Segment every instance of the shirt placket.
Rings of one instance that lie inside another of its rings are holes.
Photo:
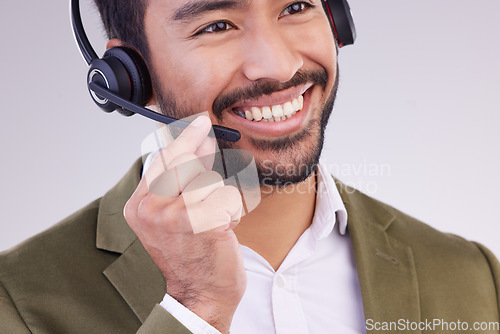
[[[273,315],[276,333],[277,334],[305,334],[309,333],[306,321],[300,300],[297,293],[297,266],[294,266],[284,271],[275,273],[273,278],[272,295],[272,301]]]

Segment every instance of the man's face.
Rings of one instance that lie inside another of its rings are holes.
[[[321,152],[324,130],[334,102],[337,85],[337,64],[335,43],[328,20],[319,0],[299,2],[278,0],[150,0],[144,19],[145,34],[148,40],[153,81],[157,104],[165,114],[178,118],[208,111],[213,123],[236,129],[241,133],[241,139],[235,144],[219,141],[220,148],[237,148],[249,150],[255,157],[262,183],[281,186],[302,181],[312,172]]]

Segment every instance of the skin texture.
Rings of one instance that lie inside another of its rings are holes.
[[[287,169],[310,160],[310,153],[321,148],[321,119],[330,116],[323,106],[331,104],[337,75],[335,42],[326,16],[319,1],[306,2],[316,7],[299,6],[300,11],[290,11],[292,2],[279,0],[234,1],[241,5],[175,20],[174,13],[188,1],[182,0],[150,0],[144,19],[150,51],[150,64],[156,93],[151,103],[160,105],[162,111],[178,118],[207,111],[211,122],[237,129],[243,134],[241,140],[232,147],[250,150],[259,166],[280,165]],[[302,233],[310,226],[314,214],[316,178],[313,170],[302,178],[303,182],[278,187],[262,186],[263,200],[254,211],[240,219],[242,206],[237,189],[218,183],[209,190],[187,197],[181,193],[193,183],[202,182],[204,178],[215,178],[207,166],[179,169],[178,191],[161,196],[153,190],[177,163],[195,159],[214,151],[215,143],[206,137],[210,127],[207,117],[199,117],[201,125],[193,131],[193,125],[187,128],[180,137],[161,152],[167,163],[167,171],[157,156],[125,208],[126,219],[166,278],[168,293],[223,333],[228,332],[233,314],[246,289],[246,277],[238,244],[252,248],[277,269]],[[305,84],[298,74],[313,84],[306,96],[307,111],[302,122],[281,131],[254,130],[231,112],[232,106],[258,106],[278,104],[288,100]],[[315,72],[327,75],[324,83],[309,81]],[[235,102],[226,108],[214,108],[221,101]],[[111,40],[107,47],[119,45],[121,41]],[[202,226],[203,233],[196,233],[196,226]],[[218,21],[220,26],[209,25]],[[221,31],[213,32],[215,26]]]
[[[181,196],[173,194],[158,195],[155,189],[159,184],[148,185],[148,179],[160,179],[165,173],[165,163],[168,171],[187,161],[197,161],[200,168],[186,168],[179,171],[179,179],[186,181],[177,183],[181,194],[191,183],[202,182],[206,178],[212,178],[214,173],[206,170],[196,156],[209,154],[214,148],[208,135],[211,125],[207,116],[201,116],[194,122],[170,145],[154,158],[152,163],[125,207],[124,214],[127,221],[162,272],[167,281],[167,292],[176,299],[222,332],[228,332],[232,316],[245,290],[246,278],[238,241],[232,229],[240,220],[242,207],[240,194],[236,188],[217,183],[207,191],[198,192],[197,197],[186,200]],[[203,233],[192,233],[200,224],[211,231]]]
[[[217,99],[256,84],[284,84],[293,78],[299,71],[327,71],[329,81],[325,90],[316,85],[312,90],[310,121],[319,121],[323,106],[333,85],[336,74],[336,55],[334,42],[328,21],[319,1],[315,1],[316,7],[305,10],[302,14],[279,16],[290,2],[262,0],[250,1],[248,8],[211,12],[201,17],[180,22],[172,20],[172,13],[187,1],[151,0],[145,15],[145,28],[150,47],[150,65],[159,90],[167,101],[175,101],[174,109],[164,111],[181,118],[194,113],[209,111],[213,123],[235,128],[242,133],[242,139],[236,144],[237,148],[250,150],[258,161],[281,161],[283,165],[298,165],[304,156],[317,146],[320,129],[319,124],[315,123],[307,140],[294,140],[293,149],[277,151],[256,148],[255,141],[271,143],[284,138],[273,138],[244,129],[236,123],[227,110],[218,115],[213,112],[213,104]],[[229,21],[235,27],[221,33],[206,34],[193,38],[194,34],[209,23],[222,19]],[[291,138],[300,131],[285,136]],[[281,87],[275,87],[278,92]]]

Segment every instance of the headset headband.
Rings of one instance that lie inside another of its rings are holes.
[[[88,88],[93,100],[103,111],[110,112],[116,110],[123,115],[130,116],[136,113],[162,123],[175,125],[184,128],[188,126],[188,122],[175,119],[153,111],[144,107],[152,94],[151,81],[147,68],[141,56],[133,50],[123,47],[117,47],[107,50],[102,59],[98,57],[89,41],[84,29],[80,13],[79,0],[70,0],[70,12],[75,40],[84,59],[90,67],[87,77]],[[353,44],[356,36],[354,25],[347,0],[322,0],[323,6],[328,16],[338,44],[341,47],[345,45]],[[242,135],[236,130],[214,124],[213,129],[216,138],[234,142],[238,141]]]
[[[71,0],[70,13],[74,35],[75,40],[78,46],[85,61],[90,65],[92,61],[99,58],[90,43],[83,27],[80,10],[79,4],[79,0]]]

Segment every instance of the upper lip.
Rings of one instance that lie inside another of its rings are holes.
[[[301,85],[297,86],[281,91],[274,93],[270,95],[264,95],[257,99],[245,100],[239,103],[233,105],[228,109],[230,110],[238,108],[243,109],[248,109],[254,107],[260,107],[278,105],[292,100],[297,98],[310,88],[314,83],[308,83]]]

